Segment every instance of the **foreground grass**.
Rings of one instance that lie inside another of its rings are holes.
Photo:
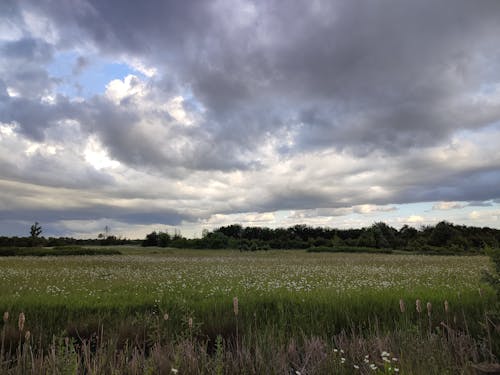
[[[369,355],[379,368],[385,364],[380,357],[381,351],[390,351],[397,357],[406,373],[435,373],[417,371],[419,361],[428,355],[427,363],[434,363],[427,369],[440,369],[441,373],[456,373],[452,368],[468,371],[471,363],[487,359],[491,356],[484,327],[485,313],[493,298],[492,292],[480,284],[481,271],[490,268],[486,257],[456,257],[366,254],[313,254],[300,251],[274,251],[255,253],[220,251],[153,249],[146,255],[142,249],[129,248],[119,250],[130,255],[87,257],[0,258],[0,308],[16,317],[21,310],[27,317],[24,329],[39,343],[29,347],[41,356],[37,363],[40,369],[55,366],[46,355],[48,348],[70,356],[81,367],[85,360],[85,344],[93,360],[100,349],[101,360],[110,353],[122,353],[122,362],[113,366],[126,368],[132,357],[142,371],[153,365],[153,374],[179,367],[186,373],[201,373],[220,365],[224,373],[288,373],[292,370],[304,373],[330,373],[326,369],[335,367],[339,373],[354,371],[354,365],[365,367],[364,356]],[[19,344],[25,339],[12,320],[3,327],[13,364],[24,352]],[[73,345],[56,345],[51,337],[58,337],[80,345],[76,352]],[[423,311],[417,312],[415,306],[417,298],[422,302]],[[233,309],[233,299],[238,296],[238,316]],[[404,313],[400,311],[400,299],[406,307]],[[236,360],[241,371],[230,366]],[[341,347],[348,354],[338,355]],[[425,311],[429,301],[431,310]]]

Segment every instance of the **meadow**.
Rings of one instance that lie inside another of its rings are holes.
[[[381,254],[310,253],[303,251],[271,251],[255,252],[125,248],[121,247],[122,255],[53,257],[0,257],[0,311],[10,312],[2,331],[2,368],[37,373],[138,373],[301,373],[472,373],[473,363],[492,360],[492,342],[487,313],[494,301],[494,293],[481,282],[482,272],[490,269],[489,258],[482,256],[436,256]],[[19,330],[18,315],[22,312],[25,317],[23,332]]]

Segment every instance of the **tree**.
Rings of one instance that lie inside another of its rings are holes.
[[[38,240],[38,239],[42,232],[42,227],[38,224],[40,223],[36,222],[31,226],[30,231],[31,242],[32,246],[35,246]]]
[[[155,231],[154,231],[149,234],[146,235],[146,239],[142,242],[142,246],[144,247],[149,246],[158,246],[158,233]]]
[[[38,222],[35,222],[31,227],[30,232],[30,236],[33,238],[38,238],[42,232],[42,229]]]
[[[166,232],[159,232],[157,235],[157,245],[161,247],[167,247],[169,244],[171,239],[170,235]]]
[[[455,234],[456,230],[454,228],[452,224],[445,221],[441,221],[433,228],[429,240],[428,238],[428,243],[433,246],[445,247]]]

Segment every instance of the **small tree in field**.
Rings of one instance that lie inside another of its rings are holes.
[[[31,242],[32,246],[35,246],[38,241],[38,239],[42,232],[42,227],[38,224],[40,223],[36,222],[31,226],[30,231]]]

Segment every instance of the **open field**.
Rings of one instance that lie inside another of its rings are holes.
[[[153,249],[122,248],[122,256],[18,257],[0,258],[0,309],[10,312],[14,320],[21,311],[26,315],[25,328],[46,345],[53,336],[89,339],[96,332],[108,337],[116,337],[115,344],[148,342],[152,348],[151,335],[157,335],[157,342],[195,339],[213,349],[218,337],[229,345],[255,346],[256,342],[273,338],[277,346],[292,341],[304,346],[312,337],[333,345],[332,338],[345,336],[378,337],[411,331],[415,334],[433,334],[443,329],[442,321],[455,332],[467,332],[472,337],[484,336],[480,324],[484,319],[484,313],[493,300],[493,293],[481,283],[481,272],[489,268],[488,258],[480,256],[465,257],[365,254],[314,254],[301,251],[275,251],[251,253],[220,251]],[[416,299],[421,299],[423,311],[418,313],[415,307]],[[238,311],[235,317],[233,297],[238,297]],[[400,312],[400,299],[404,302],[406,312]],[[430,313],[426,312],[427,302],[433,304]],[[449,307],[446,313],[444,305],[446,300]]]

